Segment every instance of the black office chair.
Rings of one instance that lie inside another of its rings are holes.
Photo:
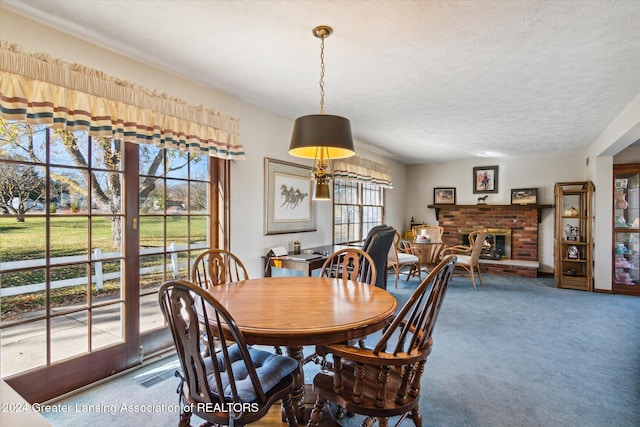
[[[394,239],[396,231],[393,227],[386,225],[380,225],[372,228],[365,239],[363,246],[363,250],[369,254],[373,260],[377,272],[387,272],[387,264],[388,254]],[[378,274],[376,279],[375,286],[386,289],[386,274]]]

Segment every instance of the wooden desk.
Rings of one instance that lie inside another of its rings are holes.
[[[299,372],[295,379],[292,400],[301,421],[304,413],[304,374],[302,368],[302,346],[306,345],[338,343],[360,338],[381,329],[392,321],[392,317],[397,307],[397,300],[387,291],[368,284],[329,278],[303,277],[272,277],[236,282],[211,288],[208,292],[224,305],[234,318],[248,344],[283,345],[287,346],[287,354],[301,363]]]
[[[320,258],[308,261],[292,259],[296,257],[296,255],[292,254],[280,257],[271,257],[263,256],[264,264],[264,277],[272,277],[272,267],[303,271],[304,276],[310,276],[313,270],[321,268],[328,255],[329,255],[338,250],[349,246],[337,245],[326,245],[324,246],[315,247],[304,249],[309,251],[326,253],[327,255]]]
[[[265,269],[264,267],[265,277],[272,277],[272,267],[303,271],[305,276],[311,276],[311,272],[316,269],[321,268],[327,257],[323,257],[309,261],[303,260],[299,260],[293,259],[288,256],[284,256],[280,257],[265,257]],[[291,257],[295,257],[295,255],[291,255]]]

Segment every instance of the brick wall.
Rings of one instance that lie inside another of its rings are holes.
[[[496,261],[495,263],[491,264],[481,263],[480,266],[481,273],[485,273],[505,275],[514,276],[534,278],[538,277],[538,273],[537,269],[529,267],[515,266],[511,265],[507,266],[503,266]]]
[[[459,243],[458,229],[474,229],[487,228],[510,229],[512,233],[511,259],[517,260],[538,261],[538,208],[534,206],[506,205],[454,205],[445,207],[439,207],[439,225],[445,228],[443,239],[447,245],[454,245]]]

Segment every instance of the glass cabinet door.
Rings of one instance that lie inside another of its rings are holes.
[[[613,266],[613,291],[621,293],[640,292],[640,177],[640,164],[630,165],[614,165],[614,176],[613,225],[614,233],[613,251],[614,255]]]

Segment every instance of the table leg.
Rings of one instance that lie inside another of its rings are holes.
[[[304,395],[304,383],[305,385],[303,366],[303,346],[287,346],[287,355],[297,360],[299,364],[299,370],[294,375],[294,386],[291,395],[291,401],[299,423],[303,423],[304,417],[305,402]]]

